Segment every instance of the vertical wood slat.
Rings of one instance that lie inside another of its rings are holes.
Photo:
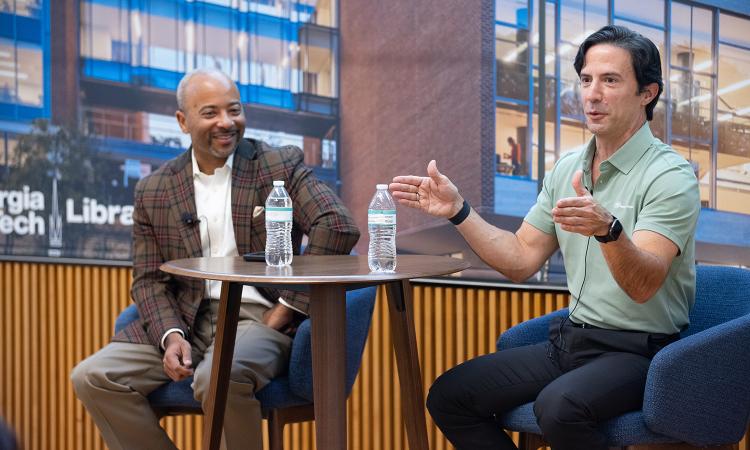
[[[92,422],[72,392],[68,376],[74,365],[109,341],[116,315],[129,304],[130,269],[123,268],[0,262],[0,416],[16,430],[19,439],[27,450],[67,449],[98,450],[105,448]],[[516,323],[566,306],[568,294],[426,285],[414,285],[415,323],[425,394],[434,379],[446,370],[468,359],[494,350],[497,336]],[[384,299],[384,290],[380,288],[361,370],[347,404],[349,449],[358,450],[404,450],[408,448],[402,422],[398,380],[390,336],[387,305]],[[200,415],[164,418],[163,423],[179,448],[189,450],[200,449],[202,422]],[[315,435],[312,423],[288,425],[283,441],[287,450],[314,450]],[[427,416],[430,449],[452,449]],[[739,445],[740,450],[750,450],[746,436]]]

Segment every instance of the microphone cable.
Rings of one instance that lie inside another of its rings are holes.
[[[576,303],[573,308],[560,322],[558,328],[558,335],[557,339],[559,342],[559,346],[555,343],[555,339],[553,339],[552,344],[558,349],[567,352],[565,340],[562,334],[563,327],[570,318],[581,302],[581,297],[583,289],[584,288],[587,274],[587,259],[590,242],[592,236],[588,236],[584,256],[584,270],[582,282],[577,296],[576,297]],[[552,359],[552,350],[551,346],[548,350],[547,356]],[[593,190],[588,188],[585,189],[593,196]]]

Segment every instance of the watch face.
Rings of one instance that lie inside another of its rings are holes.
[[[613,220],[611,225],[610,225],[608,234],[603,236],[595,236],[596,240],[603,243],[614,241],[618,239],[623,229],[621,224],[617,218],[613,216]]]
[[[610,230],[609,236],[613,241],[618,239],[623,229],[623,228],[620,222],[617,218],[614,218],[614,220],[612,226]]]

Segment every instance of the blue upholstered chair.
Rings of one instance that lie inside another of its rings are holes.
[[[286,424],[314,420],[312,373],[311,337],[310,319],[300,323],[292,345],[288,373],[274,379],[257,393],[264,415],[267,419],[271,450],[283,450],[283,429]],[[369,287],[346,292],[346,395],[350,393],[358,372],[370,325],[376,294],[376,287]],[[186,414],[202,414],[201,404],[194,399],[191,386],[193,377],[177,382],[169,382],[148,395],[152,407],[159,416]],[[131,305],[120,314],[115,323],[115,333],[139,316],[135,305]]]
[[[691,325],[682,335],[682,339],[662,349],[653,359],[648,373],[642,410],[626,413],[600,425],[607,435],[610,447],[625,447],[631,445],[682,443],[693,447],[734,444],[740,441],[747,428],[750,415],[750,313],[750,271],[736,268],[711,266],[697,266],[697,285],[695,306],[690,314]],[[568,314],[565,309],[519,324],[503,333],[497,343],[498,350],[541,342],[547,339],[548,325],[552,318]],[[535,449],[543,445],[531,402],[498,417],[499,423],[504,429],[521,432],[521,449]]]

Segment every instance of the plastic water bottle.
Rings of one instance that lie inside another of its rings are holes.
[[[369,246],[368,255],[368,264],[371,271],[380,272],[394,272],[396,267],[396,208],[393,199],[389,193],[387,184],[377,184],[377,190],[369,206],[368,213]]]
[[[293,257],[291,235],[293,220],[293,214],[292,201],[284,187],[284,181],[273,181],[273,189],[267,199],[265,206],[266,241],[265,258],[267,265],[272,266],[283,266],[290,265]]]

